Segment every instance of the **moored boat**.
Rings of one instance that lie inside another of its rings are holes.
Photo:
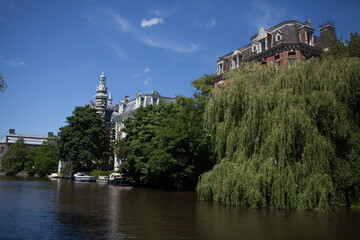
[[[106,183],[109,179],[109,177],[105,175],[99,175],[97,181],[100,182],[105,182]]]
[[[79,172],[75,174],[74,175],[74,180],[77,181],[90,182],[94,182],[96,181],[95,177],[91,176],[88,172]]]
[[[124,186],[130,186],[130,183],[124,178],[122,174],[118,173],[114,173],[110,174],[109,180],[106,182],[109,184],[114,184]]]
[[[62,176],[58,173],[50,173],[52,174],[48,176],[51,178],[59,178]]]

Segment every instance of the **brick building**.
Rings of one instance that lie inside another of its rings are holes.
[[[223,74],[240,66],[242,62],[256,61],[260,64],[277,64],[281,66],[285,66],[290,64],[296,60],[304,61],[312,57],[319,57],[323,51],[327,51],[329,49],[331,37],[332,38],[336,39],[335,26],[334,28],[333,23],[323,24],[320,29],[320,36],[315,36],[310,20],[307,20],[304,24],[294,20],[285,21],[277,25],[266,30],[263,28],[260,29],[259,33],[250,38],[250,43],[223,56],[221,56],[217,62],[217,76],[214,77],[214,83],[215,87],[219,84],[230,81],[230,79],[224,79]]]

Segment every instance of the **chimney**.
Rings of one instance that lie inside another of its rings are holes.
[[[125,103],[128,103],[129,99],[129,96],[125,96]]]
[[[48,137],[53,137],[54,136],[53,132],[48,132]]]
[[[326,24],[319,29],[320,33],[321,43],[321,48],[325,51],[327,51],[329,48],[331,43],[331,39],[337,40],[337,37],[335,31],[335,26],[332,25],[334,24]]]
[[[15,129],[9,129],[9,134],[15,134]]]

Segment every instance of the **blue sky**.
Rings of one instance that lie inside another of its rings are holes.
[[[133,99],[136,92],[148,93],[154,89],[164,96],[186,95],[191,96],[194,90],[189,83],[206,73],[216,73],[216,62],[219,57],[250,42],[250,37],[259,31],[260,27],[268,28],[286,20],[297,20],[301,22],[310,19],[317,36],[319,23],[329,19],[335,21],[337,35],[347,41],[351,32],[360,32],[360,1],[236,1],[200,1],[140,1],[120,0],[114,1],[86,0],[80,1],[26,0],[0,0],[0,71],[8,86],[5,93],[0,93],[0,137],[4,136],[10,128],[15,128],[17,133],[46,135],[50,131],[57,133],[59,128],[65,125],[66,117],[71,115],[75,107],[87,105],[95,94],[99,78],[103,69],[107,77],[107,85],[116,103],[126,95]]]

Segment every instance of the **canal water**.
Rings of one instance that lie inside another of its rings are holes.
[[[360,233],[360,210],[344,208],[332,213],[320,213],[312,211],[293,211],[261,209],[253,209],[238,207],[232,207],[197,200],[194,192],[172,192],[150,189],[127,187],[111,186],[101,183],[82,183],[64,180],[50,180],[46,179],[0,176],[0,239],[172,239],[302,239],[359,239]]]

